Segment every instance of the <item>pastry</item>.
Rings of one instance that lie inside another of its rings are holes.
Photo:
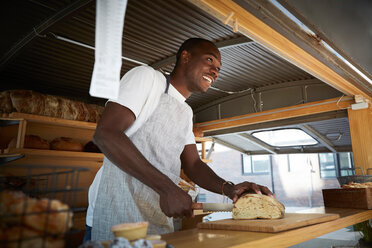
[[[42,232],[38,232],[30,228],[17,226],[6,229],[1,237],[1,244],[5,245],[0,247],[11,248],[34,248],[38,247],[51,248],[64,248],[64,239],[56,239],[49,237],[44,237],[44,234]]]
[[[1,204],[0,202],[0,214],[10,213],[14,215],[13,217],[5,219],[4,220],[13,224],[17,222],[19,223],[23,214],[24,216],[23,224],[37,231],[43,232],[45,231],[52,234],[60,234],[69,230],[72,226],[72,218],[73,214],[67,205],[57,200],[50,200],[45,198],[40,200],[38,199],[29,197],[19,191],[4,191],[0,193]]]

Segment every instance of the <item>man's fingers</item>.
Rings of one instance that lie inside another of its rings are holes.
[[[260,188],[257,184],[253,183],[250,183],[250,186],[253,191],[257,194],[262,194]]]
[[[261,192],[265,194],[265,195],[272,196],[273,195],[271,191],[266,187],[265,186],[261,186]]]

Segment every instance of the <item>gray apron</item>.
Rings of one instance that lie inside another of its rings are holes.
[[[148,221],[149,225],[148,234],[161,234],[168,233],[173,231],[173,221],[162,212],[159,203],[159,195],[153,190],[135,178],[129,175],[112,163],[104,163],[102,175],[99,187],[93,215],[92,240],[106,240],[114,238],[111,232],[111,226],[121,223]],[[152,114],[148,119],[134,134],[129,137],[134,144],[149,162],[160,171],[167,176],[177,185],[179,181],[180,169],[181,165],[180,156],[186,144],[186,138],[188,133],[192,130],[190,118],[190,107],[167,94],[170,82],[168,77],[165,91],[160,97],[159,103]]]

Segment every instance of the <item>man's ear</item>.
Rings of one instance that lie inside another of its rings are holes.
[[[191,55],[188,51],[184,50],[183,50],[181,54],[182,62],[184,63],[188,63],[191,57]]]

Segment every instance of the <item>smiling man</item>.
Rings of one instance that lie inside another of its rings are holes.
[[[125,74],[121,81],[119,98],[115,100],[109,100],[98,124],[93,140],[105,155],[103,165],[97,174],[89,190],[89,206],[87,216],[87,230],[85,239],[102,240],[112,239],[111,226],[125,222],[134,222],[149,221],[149,234],[160,234],[173,232],[173,222],[171,217],[192,216],[191,197],[177,186],[179,180],[181,165],[188,177],[201,187],[213,192],[226,195],[235,201],[245,192],[253,192],[272,195],[268,188],[249,182],[245,182],[235,185],[219,177],[204,163],[200,160],[192,130],[192,109],[184,102],[193,92],[205,92],[217,79],[221,65],[221,55],[216,46],[210,41],[198,38],[193,38],[184,42],[177,53],[177,59],[175,67],[170,75],[166,76],[150,67],[144,66],[137,67]]]

